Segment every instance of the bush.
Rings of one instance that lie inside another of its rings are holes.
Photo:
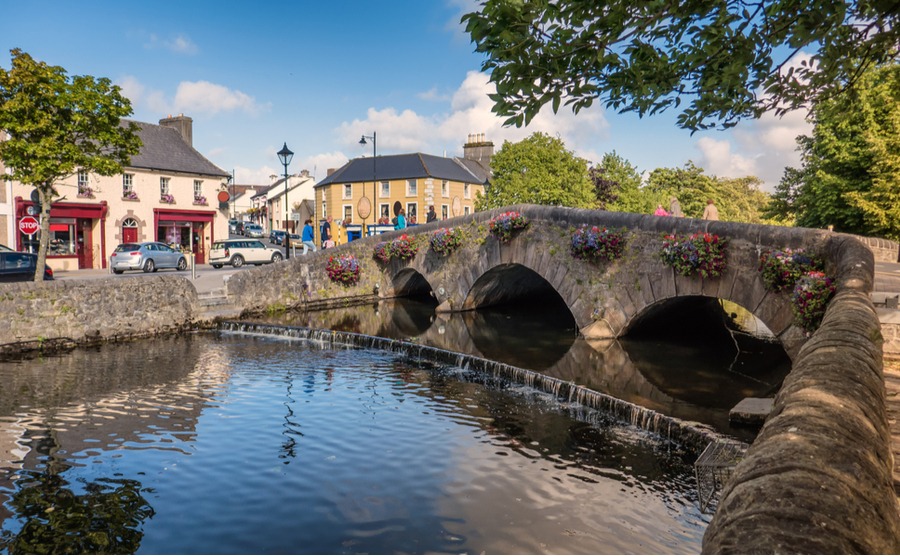
[[[825,314],[828,303],[835,293],[836,288],[831,278],[826,276],[823,272],[815,271],[808,271],[796,281],[791,298],[792,308],[796,323],[808,333],[815,331],[819,326]]]
[[[360,268],[359,263],[355,256],[347,254],[336,257],[330,257],[326,264],[326,270],[329,277],[332,281],[338,282],[344,285],[354,285],[359,281],[360,273]]]
[[[624,251],[625,241],[623,233],[610,231],[606,228],[590,227],[584,226],[574,232],[571,239],[571,253],[575,258],[592,261],[603,259],[611,261],[620,257]]]
[[[493,235],[500,241],[505,243],[511,240],[514,232],[524,229],[528,226],[528,222],[526,218],[518,212],[514,211],[510,211],[492,218],[489,223],[489,232]]]
[[[716,235],[706,233],[700,234],[691,235],[689,239],[680,239],[674,235],[665,235],[663,245],[659,254],[664,264],[670,266],[677,272],[683,276],[691,276],[699,273],[703,278],[718,277],[726,271],[726,252],[727,240]]]
[[[445,256],[449,255],[461,246],[463,237],[462,229],[456,228],[441,228],[433,233],[430,238],[430,245],[432,250],[440,255]]]
[[[809,271],[823,271],[823,264],[819,259],[806,254],[803,249],[793,250],[792,249],[766,251],[760,258],[759,267],[765,286],[769,291],[778,292],[792,289],[797,281]]]

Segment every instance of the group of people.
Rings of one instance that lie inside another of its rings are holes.
[[[659,203],[653,215],[660,216],[667,216],[684,217],[680,204],[676,196],[672,196],[670,199],[670,206],[668,211]],[[719,215],[718,210],[712,199],[708,199],[701,218],[705,220],[719,220]]]
[[[405,229],[408,225],[405,210],[401,207],[392,221],[395,230]],[[434,205],[431,205],[426,215],[426,224],[437,220],[437,216]],[[415,224],[415,216],[413,216],[409,223]]]

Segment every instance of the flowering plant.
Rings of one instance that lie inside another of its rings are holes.
[[[208,205],[207,200],[204,196],[200,195],[202,196],[196,196],[194,199],[194,204],[199,205]]]
[[[418,251],[419,247],[418,240],[410,238],[407,234],[400,235],[400,237],[389,242],[380,242],[375,245],[373,252],[375,258],[383,262],[387,262],[392,258],[397,258],[403,260],[407,260],[413,258]]]
[[[431,249],[440,255],[447,256],[461,246],[463,237],[462,229],[456,228],[440,228],[433,233],[430,238]]]
[[[836,289],[833,280],[820,271],[809,271],[799,278],[795,284],[791,298],[792,310],[797,324],[809,333],[817,329],[823,319],[828,303],[834,294]]]
[[[726,268],[726,250],[727,240],[716,235],[705,233],[697,233],[686,239],[680,239],[675,235],[665,235],[663,245],[659,254],[664,264],[670,266],[677,272],[683,276],[690,276],[698,273],[705,278],[722,276]]]
[[[88,186],[79,186],[78,188],[77,197],[86,198],[94,198],[93,189]]]
[[[134,190],[130,190],[125,194],[123,198],[127,200],[131,200],[135,201],[139,200],[139,198],[137,194]]]
[[[492,218],[489,223],[489,230],[491,234],[498,238],[499,241],[504,242],[510,241],[514,232],[528,227],[528,220],[518,212],[514,211],[510,211]]]
[[[766,288],[771,291],[778,292],[793,288],[796,282],[807,272],[815,270],[822,270],[822,261],[806,254],[803,249],[792,250],[785,249],[783,250],[774,250],[765,252],[760,256],[759,267]]]
[[[164,203],[173,204],[175,203],[175,199],[173,195],[171,194],[164,194],[162,195],[161,196],[160,201]]]
[[[574,232],[571,239],[571,253],[576,259],[593,260],[603,259],[611,261],[621,256],[624,250],[625,240],[622,232],[616,232],[603,228],[583,226]]]
[[[359,281],[360,273],[360,268],[359,263],[355,256],[348,254],[335,257],[335,256],[330,257],[326,264],[326,272],[331,280],[346,285],[354,285]]]

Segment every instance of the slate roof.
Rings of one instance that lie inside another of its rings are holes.
[[[376,180],[386,180],[420,178],[444,179],[459,182],[484,184],[487,180],[485,171],[480,175],[472,170],[459,158],[449,158],[419,153],[379,156],[373,169],[373,157],[354,159],[318,183],[315,188],[336,183],[348,183],[373,181],[373,170],[377,171]]]
[[[185,141],[177,130],[173,128],[142,122],[134,122],[140,127],[138,134],[143,143],[139,153],[131,157],[131,161],[128,167],[155,170],[220,177],[229,177],[228,173],[216,166]]]

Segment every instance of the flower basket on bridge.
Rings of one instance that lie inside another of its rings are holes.
[[[767,290],[775,292],[780,292],[793,289],[797,281],[809,271],[823,271],[823,265],[820,259],[806,254],[803,249],[793,250],[792,249],[765,251],[760,257],[759,270]]]
[[[355,256],[347,254],[336,257],[330,257],[326,264],[326,272],[331,280],[346,285],[354,285],[359,281],[360,273],[360,268],[359,263]]]
[[[833,280],[820,271],[808,271],[795,284],[791,298],[792,311],[795,317],[795,322],[807,332],[811,333],[817,329],[823,319],[829,302],[836,290]]]
[[[441,228],[433,233],[430,238],[431,249],[438,254],[444,256],[449,255],[461,246],[463,237],[462,229],[457,228]]]
[[[576,258],[590,261],[603,260],[612,261],[623,255],[625,244],[624,234],[595,226],[590,227],[584,226],[574,232],[571,239],[571,254]]]
[[[705,233],[697,233],[686,239],[680,239],[674,235],[665,235],[663,245],[659,254],[664,264],[670,266],[677,272],[683,276],[692,276],[698,274],[705,278],[713,278],[721,276],[726,271],[726,250],[727,240],[716,235]]]
[[[489,232],[493,235],[500,241],[505,243],[511,240],[514,233],[527,227],[529,222],[523,215],[515,211],[510,211],[492,218],[489,223]]]
[[[373,250],[373,254],[376,259],[382,262],[386,263],[394,258],[402,260],[408,260],[412,258],[417,254],[419,247],[417,239],[411,238],[407,235],[403,233],[400,237],[389,242],[380,242],[376,244]]]

